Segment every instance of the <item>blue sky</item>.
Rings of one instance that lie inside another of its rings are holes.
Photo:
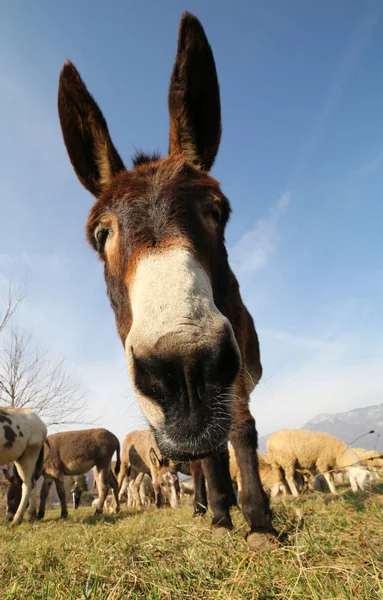
[[[0,206],[2,218],[0,253],[0,293],[4,293],[9,279],[29,278],[29,293],[14,322],[28,329],[42,346],[49,346],[53,354],[67,359],[69,368],[82,378],[90,403],[89,416],[122,437],[129,429],[146,426],[127,379],[123,353],[105,293],[102,266],[85,242],[84,227],[92,199],[78,182],[72,170],[61,137],[56,106],[58,74],[67,56],[75,63],[107,119],[114,142],[128,165],[135,148],[166,151],[168,130],[167,89],[175,53],[178,22],[184,8],[200,17],[215,54],[221,89],[223,136],[220,152],[213,171],[232,204],[233,214],[226,234],[231,262],[240,280],[244,298],[255,319],[260,337],[264,376],[250,402],[261,435],[282,427],[298,427],[317,413],[336,412],[382,402],[383,344],[383,261],[382,257],[383,181],[383,4],[378,0],[310,3],[300,0],[263,2],[191,1],[186,5],[180,2],[72,1],[4,4],[0,26]]]

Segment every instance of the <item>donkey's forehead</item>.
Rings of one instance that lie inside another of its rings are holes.
[[[182,158],[168,158],[156,160],[144,160],[140,156],[140,160],[133,169],[120,172],[111,182],[93,208],[90,214],[90,221],[96,220],[107,211],[116,209],[121,206],[126,207],[129,203],[152,202],[160,197],[170,202],[190,200],[197,200],[216,199],[222,195],[217,181],[205,172],[199,171]]]

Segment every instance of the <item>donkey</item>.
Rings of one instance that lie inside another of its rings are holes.
[[[153,484],[150,475],[146,474],[142,474],[142,478],[139,484],[138,492],[141,504],[141,506],[148,506],[155,502],[155,496]],[[127,506],[132,507],[136,506],[137,496],[137,490],[133,487],[136,482],[136,479],[130,479],[127,484]]]
[[[61,518],[66,518],[68,514],[64,482],[64,476],[73,476],[85,474],[95,465],[98,472],[98,483],[100,487],[100,496],[96,514],[102,514],[103,507],[110,485],[113,490],[116,503],[116,510],[119,511],[118,488],[117,481],[111,469],[111,461],[113,454],[117,452],[116,472],[118,473],[120,465],[120,446],[117,437],[104,428],[84,430],[72,431],[53,434],[46,438],[44,446],[44,459],[40,470],[37,475],[43,475],[44,479],[40,495],[40,503],[37,517],[41,520],[44,516],[46,503],[52,483],[55,483],[61,506]],[[13,477],[8,496],[8,512],[15,511],[18,502],[17,495],[19,488],[18,477]]]
[[[258,339],[252,318],[243,303],[237,281],[229,266],[224,235],[231,208],[218,183],[209,173],[218,151],[221,135],[221,117],[219,87],[213,54],[199,19],[185,12],[180,21],[177,52],[169,89],[170,136],[168,156],[136,154],[131,170],[126,169],[111,139],[104,117],[73,64],[67,60],[60,74],[58,108],[64,142],[73,167],[80,181],[96,199],[86,226],[88,241],[102,261],[108,294],[126,356],[128,371],[140,405],[154,432],[161,454],[177,461],[191,461],[202,457],[217,536],[232,529],[230,506],[236,502],[229,471],[227,444],[229,435],[241,469],[243,513],[250,527],[248,542],[254,549],[268,547],[275,536],[268,499],[259,479],[255,422],[249,410],[249,396],[262,374]]]
[[[14,462],[17,467],[20,479],[17,508],[13,513],[7,511],[7,519],[12,520],[11,525],[16,525],[20,523],[30,500],[35,500],[30,496],[34,487],[35,471],[40,468],[43,458],[43,447],[47,432],[47,428],[41,419],[33,411],[26,409],[1,407],[0,412],[0,464],[3,465]],[[4,470],[4,475],[9,481],[11,477],[8,470]]]
[[[120,467],[120,461],[112,460],[110,464],[110,471],[108,475],[108,486],[113,489],[111,494],[107,495],[106,499],[103,506],[108,508],[110,512],[116,512],[117,507],[116,503],[116,499],[114,495],[114,483],[117,479]],[[92,502],[92,506],[98,507],[101,494],[101,488],[102,484],[100,481],[99,473],[97,468],[95,465],[92,470],[93,478],[93,489],[97,494],[98,497]],[[118,493],[118,495],[119,501],[122,499]],[[116,468],[119,470],[116,472]]]
[[[193,490],[194,500],[193,498],[194,517],[205,515],[207,511],[208,505],[206,483],[201,460],[188,463],[180,463],[176,465],[177,471],[192,477],[193,481]]]
[[[123,482],[126,476],[134,480],[131,490],[137,507],[141,507],[142,503],[139,494],[139,489],[145,473],[151,475],[155,497],[155,504],[158,509],[162,504],[161,488],[165,497],[167,497],[172,508],[174,508],[178,505],[179,483],[176,467],[172,461],[162,458],[155,439],[154,435],[151,430],[139,430],[128,433],[124,440],[121,453],[121,467],[118,477],[118,481],[121,498]]]

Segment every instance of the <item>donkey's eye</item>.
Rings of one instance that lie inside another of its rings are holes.
[[[219,224],[221,219],[221,213],[219,209],[215,207],[213,207],[210,212],[211,216],[215,222]]]
[[[97,249],[101,254],[104,250],[104,249],[107,238],[113,234],[112,230],[109,228],[105,228],[103,229],[96,230],[95,237]]]

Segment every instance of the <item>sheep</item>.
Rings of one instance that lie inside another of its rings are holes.
[[[194,496],[194,487],[193,482],[183,481],[181,482],[180,483],[180,497],[181,499],[185,497],[186,496]]]
[[[373,479],[378,479],[380,476],[380,470],[383,466],[383,457],[382,453],[376,450],[368,450],[361,448],[353,448],[354,452],[358,455],[359,459],[361,465],[369,469],[371,473]]]
[[[270,493],[274,486],[278,483],[279,487],[278,494],[280,490],[285,496],[287,493],[287,487],[280,478],[276,479],[267,454],[258,452],[258,456],[259,472],[262,485],[265,491]],[[240,497],[241,489],[242,489],[240,472],[234,450],[231,446],[229,449],[230,465],[230,472],[232,481],[237,485],[238,494]],[[296,473],[296,483],[299,488],[303,487],[303,478],[301,474]]]
[[[359,488],[363,490],[366,481],[370,476],[369,472],[363,467],[359,465],[359,459],[357,454],[343,442],[337,438],[326,433],[303,430],[281,430],[271,435],[267,441],[267,449],[276,481],[272,491],[272,497],[278,493],[283,471],[292,494],[297,497],[299,493],[294,478],[297,468],[307,470],[316,478],[317,471],[324,476],[331,493],[336,494],[336,490],[331,470],[346,470],[349,476],[352,490],[356,492]]]
[[[114,498],[112,494],[108,494],[103,505],[104,509],[110,513],[115,513],[114,506]],[[98,496],[93,499],[91,506],[96,509],[97,509],[99,505],[99,498]]]

